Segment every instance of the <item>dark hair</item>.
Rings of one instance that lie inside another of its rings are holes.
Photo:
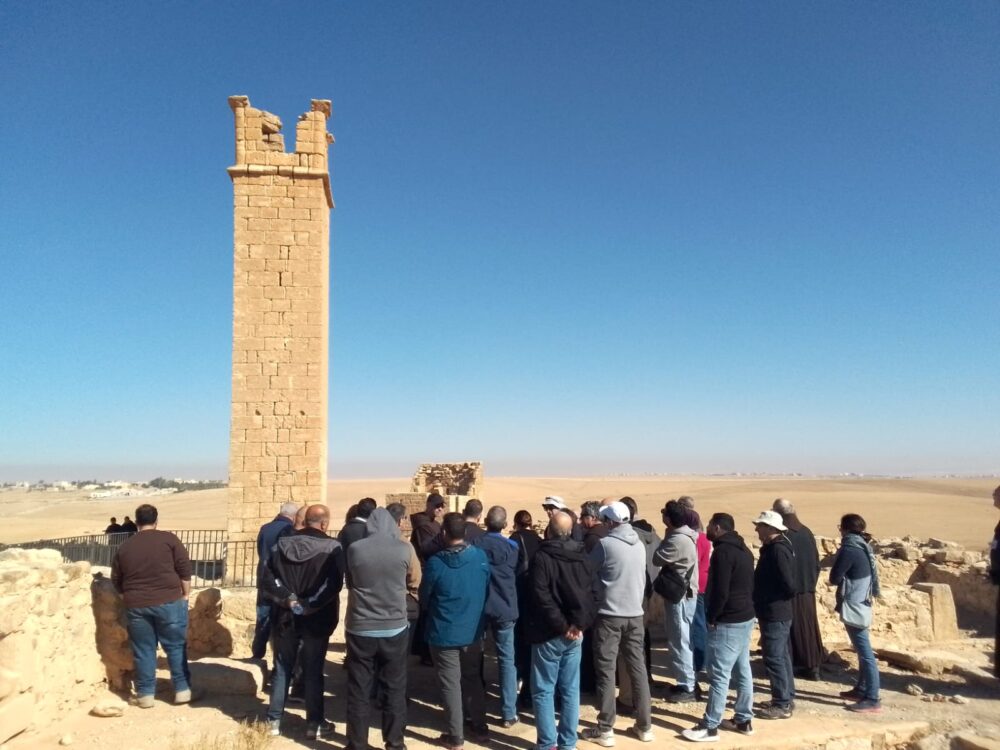
[[[586,517],[591,517],[596,519],[600,517],[600,509],[601,507],[599,503],[595,501],[587,501],[581,507],[581,518]]]
[[[158,519],[158,513],[157,508],[150,504],[144,504],[137,507],[135,511],[135,522],[137,526],[148,526],[156,524]]]
[[[485,524],[488,531],[493,532],[500,532],[506,526],[507,520],[507,514],[505,509],[501,506],[492,506],[489,510],[486,516],[486,520]]]
[[[386,509],[392,517],[395,522],[398,523],[406,516],[406,507],[401,503],[391,503],[386,508]]]
[[[356,516],[359,518],[366,519],[370,516],[372,511],[377,507],[377,503],[373,498],[367,497],[360,500],[357,504],[357,512]]]
[[[350,521],[357,517],[358,517],[359,508],[359,504],[352,504],[348,509],[345,515],[345,521]]]
[[[678,500],[669,500],[662,512],[673,528],[678,528],[687,524],[688,516],[688,509],[683,506]]]
[[[431,506],[437,507],[447,505],[444,499],[438,492],[433,492],[428,495],[426,499],[426,505]]]
[[[478,499],[469,499],[466,504],[463,513],[464,516],[469,517],[480,517],[483,511],[483,505]]]
[[[636,502],[631,496],[625,496],[618,501],[624,504],[629,508],[631,521],[635,521],[638,516],[638,511]]]
[[[709,525],[714,525],[726,532],[732,532],[735,528],[735,523],[733,518],[730,514],[718,512],[714,514],[709,521]]]
[[[852,513],[843,515],[840,522],[840,527],[842,531],[850,533],[863,534],[866,530],[866,523],[862,516]]]
[[[465,519],[461,513],[450,512],[445,515],[442,520],[442,528],[445,539],[453,541],[464,541],[466,534],[466,524]]]
[[[115,523],[117,522],[116,517],[111,517],[110,519],[111,523]]]
[[[687,525],[694,530],[701,530],[701,520],[699,515],[694,509],[686,509],[687,515]]]
[[[525,510],[518,510],[514,516],[514,523],[515,527],[530,528],[534,522],[529,511]]]

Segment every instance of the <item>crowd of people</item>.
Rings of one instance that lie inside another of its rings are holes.
[[[661,511],[664,536],[639,516],[632,497],[585,502],[577,513],[559,496],[546,497],[541,506],[547,517],[538,534],[529,511],[518,510],[509,529],[507,509],[470,500],[462,513],[448,512],[444,497],[431,493],[422,512],[411,515],[409,540],[402,531],[407,509],[398,503],[382,507],[368,497],[353,505],[339,534],[331,537],[328,507],[287,504],[258,532],[258,602],[253,657],[261,660],[272,647],[268,728],[277,737],[289,696],[304,699],[307,740],[328,737],[333,728],[324,715],[324,664],[329,640],[340,621],[340,593],[346,584],[346,737],[349,750],[367,750],[371,716],[379,713],[385,750],[404,750],[411,655],[435,672],[444,716],[440,743],[451,750],[489,739],[483,652],[487,633],[496,653],[500,727],[510,729],[531,709],[539,750],[575,748],[579,738],[607,748],[615,745],[614,725],[619,714],[635,718],[628,732],[639,741],[652,742],[650,624],[655,596],[663,600],[669,683],[665,698],[672,703],[706,702],[701,721],[680,733],[689,742],[717,742],[720,730],[753,735],[753,720],[788,720],[795,714],[796,680],[819,680],[823,650],[815,605],[820,566],[814,535],[782,498],[750,522],[760,545],[756,559],[730,514],[716,512],[704,523],[688,495],[667,502]],[[145,504],[136,509],[137,534],[122,545],[113,563],[113,581],[124,597],[134,658],[136,705],[153,706],[156,642],[165,649],[178,704],[192,700],[185,642],[191,571],[186,551],[174,535],[157,529],[157,509]],[[879,596],[878,570],[863,517],[852,513],[840,518],[841,543],[828,577],[837,590],[836,607],[860,662],[855,683],[840,694],[850,712],[877,713],[881,710],[879,673],[869,637],[873,600]],[[770,699],[755,705],[750,659],[755,623],[759,634]],[[597,726],[578,727],[581,693],[594,693]],[[1000,524],[990,552],[994,582],[1000,583]],[[732,715],[724,717],[731,683],[736,692]],[[1000,509],[1000,487],[993,498]]]
[[[109,535],[122,534],[127,534],[132,535],[138,532],[138,525],[126,515],[122,523],[119,524],[116,517],[111,517],[109,525],[106,528],[104,533]]]

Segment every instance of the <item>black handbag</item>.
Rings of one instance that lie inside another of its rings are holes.
[[[689,595],[689,585],[694,569],[693,565],[689,568],[686,576],[682,577],[672,567],[664,565],[660,570],[653,582],[653,590],[671,604],[677,604]]]

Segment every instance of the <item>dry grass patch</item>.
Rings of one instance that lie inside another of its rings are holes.
[[[191,739],[175,738],[171,745],[171,750],[264,750],[271,746],[273,739],[268,732],[267,724],[263,722],[241,722],[236,729],[221,735],[200,734]]]

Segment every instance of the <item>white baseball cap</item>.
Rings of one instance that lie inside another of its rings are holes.
[[[563,499],[558,496],[547,496],[544,500],[542,504],[543,507],[550,507],[565,511],[568,507]]]
[[[762,524],[770,526],[780,531],[786,531],[788,530],[784,523],[781,515],[772,510],[765,510],[759,514],[757,518],[753,520],[753,525]]]
[[[627,523],[630,519],[630,512],[628,506],[619,501],[617,501],[601,508],[600,513],[601,517],[613,523]]]

